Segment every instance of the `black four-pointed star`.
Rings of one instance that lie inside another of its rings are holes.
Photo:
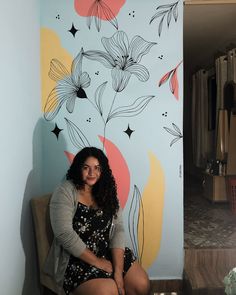
[[[132,134],[135,130],[130,129],[129,124],[128,125],[128,126],[126,130],[124,131],[129,137],[130,138]]]
[[[76,34],[78,30],[78,28],[77,30],[72,22],[72,24],[71,28],[72,29],[68,30],[73,36],[74,38]]]
[[[58,140],[59,134],[63,129],[60,129],[55,122],[55,127],[51,132],[55,134]]]

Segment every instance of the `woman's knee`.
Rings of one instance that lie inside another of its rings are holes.
[[[139,295],[148,295],[150,291],[150,282],[148,277],[146,273],[138,263],[134,263],[133,265],[127,273],[125,277],[125,287],[127,295],[134,295],[132,294]]]
[[[143,276],[141,277],[137,280],[137,284],[134,287],[137,295],[148,295],[150,291],[150,282],[147,276]]]
[[[118,295],[118,292],[116,284],[114,280],[110,279],[93,279],[95,280],[91,280],[84,283],[79,287],[71,294],[76,295],[102,295],[100,294],[107,295]]]

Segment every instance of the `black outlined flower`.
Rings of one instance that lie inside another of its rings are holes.
[[[50,121],[55,118],[63,104],[66,102],[66,108],[69,113],[73,112],[75,106],[75,102],[76,98],[88,98],[83,88],[87,88],[90,84],[91,80],[87,72],[82,72],[82,68],[83,48],[82,48],[78,55],[74,59],[71,66],[71,74],[59,60],[55,59],[52,60],[50,66],[49,77],[53,80],[57,82],[56,86],[49,95],[45,105],[44,112],[44,116],[47,121]]]
[[[140,81],[144,82],[149,79],[149,73],[146,67],[138,63],[141,61],[143,55],[147,54],[152,46],[157,43],[145,41],[142,37],[137,35],[133,37],[130,43],[127,36],[125,32],[121,31],[117,31],[113,36],[109,38],[103,37],[101,41],[106,51],[106,52],[98,50],[91,50],[84,52],[84,56],[91,60],[95,60],[103,64],[107,68],[111,69],[112,82],[113,88],[116,92],[122,92],[127,85],[132,74],[134,74]]]

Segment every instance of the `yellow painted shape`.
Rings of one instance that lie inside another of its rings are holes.
[[[41,82],[42,91],[41,106],[43,111],[46,102],[49,94],[56,85],[55,81],[49,78],[48,74],[50,69],[50,63],[52,59],[58,59],[67,69],[70,72],[72,61],[73,59],[66,49],[63,48],[61,44],[60,39],[56,32],[47,28],[41,28]]]
[[[142,245],[142,241],[144,241],[143,247],[141,264],[146,270],[150,267],[157,257],[160,247],[161,240],[162,234],[163,218],[164,198],[164,187],[165,189],[164,173],[162,168],[160,162],[153,153],[149,152],[150,169],[150,173],[147,184],[143,191],[142,198],[143,208],[144,214],[142,214],[140,206],[140,213],[138,227],[138,236],[139,252],[139,256],[141,255]]]

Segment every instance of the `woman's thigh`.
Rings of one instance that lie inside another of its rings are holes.
[[[140,266],[138,262],[134,262],[126,274],[124,278],[125,290],[127,295],[133,295],[133,294],[137,295],[142,294],[140,295],[145,295],[149,294],[150,288],[150,282],[148,277],[146,273],[142,267]]]
[[[118,295],[118,292],[116,284],[114,280],[109,278],[105,279],[101,278],[102,279],[92,279],[87,281],[83,283],[77,288],[76,287],[75,291],[71,294],[76,295]]]

